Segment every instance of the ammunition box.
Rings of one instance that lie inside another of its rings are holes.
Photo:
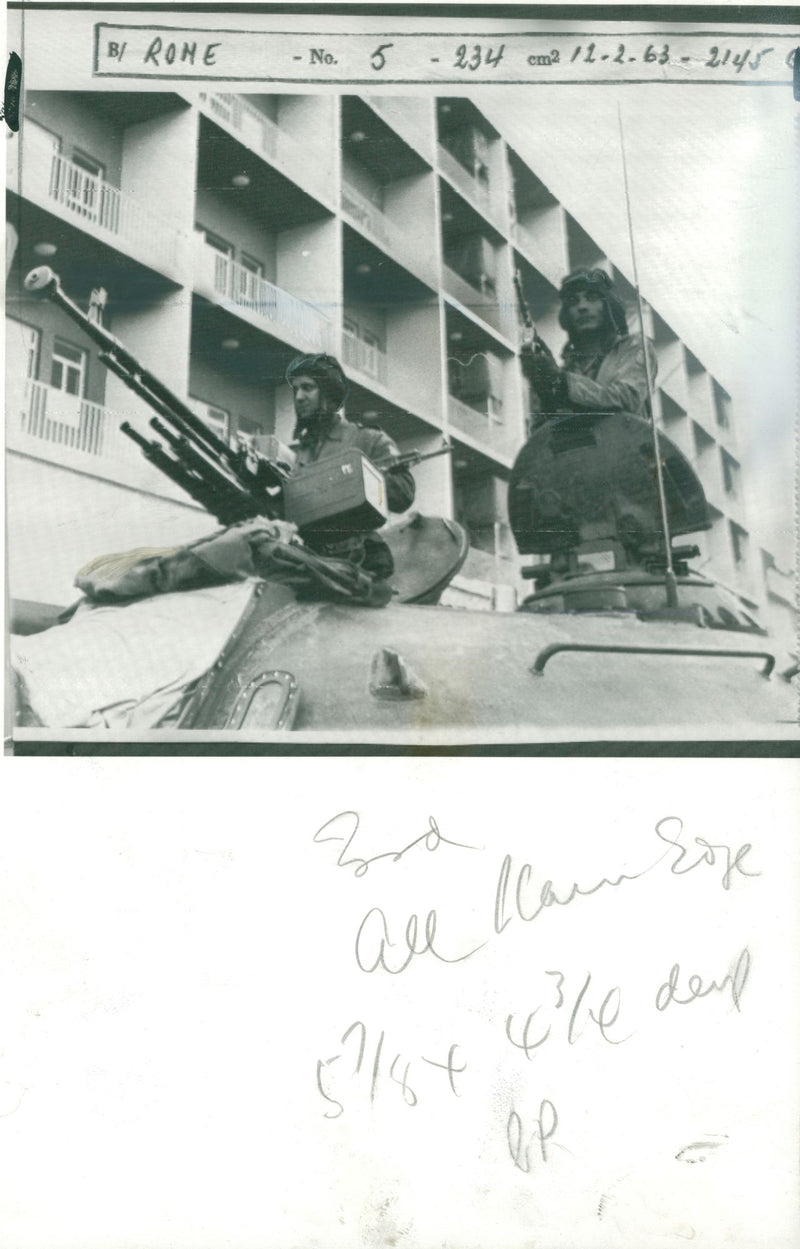
[[[330,534],[332,538],[376,529],[385,523],[388,513],[384,476],[360,450],[351,448],[338,455],[298,470],[285,484],[283,490],[286,519],[295,523],[302,534]]]

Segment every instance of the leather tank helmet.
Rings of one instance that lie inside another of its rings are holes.
[[[333,411],[338,411],[344,403],[349,389],[347,379],[339,363],[333,356],[323,353],[296,356],[290,363],[285,374],[285,379],[290,385],[295,377],[303,375],[313,378],[317,383],[323,398],[331,402]]]
[[[561,301],[561,307],[559,313],[559,323],[563,329],[569,333],[570,329],[567,320],[566,298],[578,290],[583,289],[595,296],[599,295],[603,299],[609,323],[618,336],[627,336],[629,332],[624,305],[609,275],[601,269],[578,268],[566,276],[562,282],[559,294]]]

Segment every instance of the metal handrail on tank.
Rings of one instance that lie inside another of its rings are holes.
[[[546,665],[553,656],[561,652],[631,654],[688,657],[761,659],[765,662],[760,674],[766,679],[769,678],[775,666],[775,656],[769,652],[763,651],[729,649],[689,648],[581,643],[564,643],[551,644],[540,651],[529,671],[535,676],[542,676]]]

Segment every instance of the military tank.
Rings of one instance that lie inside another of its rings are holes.
[[[509,519],[520,555],[536,561],[522,570],[534,588],[515,611],[479,612],[441,605],[442,594],[463,563],[469,548],[464,530],[453,521],[413,514],[380,529],[394,555],[393,599],[381,609],[299,595],[290,586],[255,577],[231,586],[184,590],[142,603],[97,607],[43,633],[12,639],[17,727],[140,728],[246,736],[425,743],[587,740],[610,737],[793,737],[797,735],[797,663],[774,643],[734,593],[690,568],[699,550],[688,539],[711,526],[702,484],[681,451],[645,418],[622,413],[557,414],[536,427],[513,463],[508,492]],[[92,326],[109,367],[127,372],[162,418],[177,412],[176,456],[188,437],[199,438],[178,470],[205,502],[210,487],[195,482],[197,463],[220,451],[186,408],[104,331]],[[253,502],[263,478],[223,450],[213,465],[212,497],[224,500],[216,514],[232,524],[263,506]],[[58,299],[71,315],[83,318],[49,271],[38,270],[25,283]],[[277,468],[261,497],[268,514],[282,482]],[[136,435],[149,458],[167,455]],[[146,672],[156,651],[165,655],[161,670]],[[192,639],[199,644],[193,665],[184,657]],[[108,656],[108,681],[98,669],[101,655]],[[129,670],[127,688],[119,677],[121,661]]]
[[[509,517],[520,553],[540,561],[526,570],[534,589],[514,612],[477,612],[437,604],[442,592],[463,562],[467,548],[465,532],[453,522],[413,515],[383,530],[395,556],[394,601],[378,611],[341,602],[300,600],[290,587],[255,578],[237,587],[236,620],[201,674],[162,703],[147,721],[132,717],[133,726],[254,736],[370,741],[457,742],[568,740],[668,735],[710,737],[793,736],[797,729],[796,665],[776,647],[734,593],[689,568],[696,547],[674,541],[709,527],[707,504],[698,478],[680,451],[663,434],[658,437],[672,545],[671,587],[654,486],[652,428],[641,418],[618,414],[559,416],[536,429],[517,457],[509,484]],[[116,632],[141,604],[99,608],[48,633],[90,628],[90,619],[111,612]],[[16,665],[21,677],[17,725],[43,724],[26,687],[23,645]],[[191,590],[165,596],[189,633],[196,599],[210,591]],[[150,628],[163,628],[165,601],[159,603]],[[90,729],[115,723],[101,716],[84,721]],[[37,637],[25,639],[29,658]]]
[[[646,420],[616,413],[558,417],[537,429],[518,455],[509,482],[509,516],[520,554],[539,556],[541,563],[527,570],[535,588],[515,612],[478,612],[426,604],[427,581],[437,594],[462,559],[463,541],[453,529],[450,549],[432,521],[411,521],[386,534],[396,554],[398,601],[375,613],[332,603],[299,603],[279,587],[256,586],[246,615],[213,667],[197,685],[180,716],[180,728],[249,731],[269,730],[435,740],[536,740],[541,737],[632,736],[671,729],[697,735],[740,736],[796,728],[797,697],[791,686],[793,667],[732,592],[689,568],[696,546],[673,547],[671,595],[654,483],[652,430]],[[663,434],[658,436],[671,536],[680,537],[710,527],[702,485],[685,457]]]

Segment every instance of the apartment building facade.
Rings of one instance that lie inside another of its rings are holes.
[[[415,469],[420,510],[456,517],[469,531],[471,551],[449,601],[475,607],[508,606],[523,583],[505,508],[508,474],[529,427],[530,396],[518,362],[518,319],[512,276],[518,270],[539,331],[557,354],[564,342],[557,320],[559,281],[574,265],[604,266],[632,306],[635,292],[622,272],[470,99],[341,95],[190,93],[29,92],[20,139],[8,164],[7,406],[9,573],[11,597],[24,603],[62,605],[72,600],[72,576],[92,556],[122,549],[172,547],[214,529],[215,522],[145,460],[119,427],[126,419],[145,433],[152,413],[102,364],[86,335],[55,306],[28,296],[21,283],[36,264],[50,263],[73,300],[98,307],[104,326],[226,438],[272,432],[289,442],[294,418],[284,368],[297,351],[330,351],[341,359],[350,380],[349,416],[382,425],[403,450],[431,451],[447,436],[454,450]],[[713,528],[697,537],[706,570],[734,588],[756,609],[767,601],[763,556],[747,530],[731,397],[653,308],[646,308],[647,329],[659,355],[654,417],[700,472],[711,510]]]

